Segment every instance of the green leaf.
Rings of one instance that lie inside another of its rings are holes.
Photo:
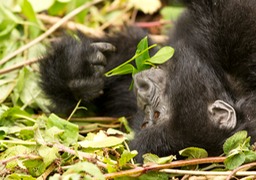
[[[31,107],[31,108],[35,109],[39,108],[47,112],[49,111],[47,107],[48,103],[49,103],[45,98],[40,87],[39,86],[39,74],[36,73],[31,71],[26,68],[23,68],[20,72],[16,87],[15,86],[13,98],[14,104],[16,104],[21,101],[21,102],[27,106]]]
[[[0,16],[1,18],[11,20],[11,21],[16,23],[20,23],[22,22],[18,16],[17,16],[13,13],[1,3],[0,4]]]
[[[2,37],[10,33],[11,33],[11,32],[14,28],[16,25],[15,23],[10,20],[6,19],[0,21],[1,22],[0,25],[0,37]]]
[[[64,177],[68,177],[68,176],[73,174],[73,175],[77,176],[77,173],[80,173],[85,172],[90,175],[85,175],[85,178],[83,179],[90,179],[105,180],[105,179],[102,173],[97,166],[91,163],[87,162],[80,162],[76,164],[71,166],[65,173],[63,173],[63,178],[65,179]],[[65,178],[68,179],[70,178]]]
[[[141,66],[142,66],[140,70],[137,69],[130,64],[128,63],[130,63],[143,54],[149,50],[155,47],[157,45],[155,44],[148,47],[145,49],[141,49],[139,53],[138,50],[135,55],[131,58],[115,68],[105,73],[105,76],[108,77],[115,75],[125,74],[129,74],[130,73],[134,75],[134,74],[143,70],[146,68],[150,68],[146,62],[146,60],[143,60],[143,66],[142,64]],[[141,46],[143,46],[145,45],[143,42]],[[140,67],[140,64],[142,62],[138,61]],[[125,69],[124,67],[125,65]],[[127,66],[128,65],[130,66]]]
[[[176,6],[168,6],[163,8],[162,8],[160,12],[164,19],[167,20],[177,20],[177,19],[180,15],[185,9],[184,7]]]
[[[108,73],[106,73],[106,76],[109,77],[117,75],[120,75],[131,74],[136,71],[136,70],[133,65],[129,64],[125,64],[127,65],[122,66],[117,69],[112,69],[114,70]]]
[[[42,161],[44,160],[39,159],[41,160],[27,160],[23,161],[23,165],[26,166],[27,170],[28,169],[30,175],[34,176],[35,177],[39,176],[46,170],[46,166],[44,162]]]
[[[33,138],[34,136],[34,129],[32,128],[30,129],[21,129],[18,137],[23,140],[28,140]]]
[[[28,0],[22,0],[20,5],[23,15],[25,15],[28,20],[32,23],[32,26],[29,27],[30,31],[29,30],[30,34],[29,34],[31,38],[34,38],[38,36],[42,28],[43,30],[44,28],[44,27],[42,23],[37,17],[33,8]]]
[[[150,58],[148,48],[148,40],[147,36],[145,37],[139,42],[137,46],[136,55],[140,54],[137,58],[135,58],[136,68],[137,66],[138,71],[141,71],[150,67],[145,66],[145,60],[146,60]],[[141,52],[145,51],[144,53]],[[143,53],[141,54],[139,53]]]
[[[35,0],[28,0],[33,8],[35,12],[40,12],[46,10],[47,10],[54,4],[55,0],[45,0],[41,1]]]
[[[147,173],[142,175],[137,179],[141,180],[169,180],[169,175],[165,173],[151,171]]]
[[[172,155],[164,157],[161,157],[161,158],[154,154],[148,153],[147,153],[143,155],[144,160],[143,163],[146,164],[152,164],[150,163],[157,164],[163,164],[169,162],[170,162],[175,159],[176,159],[176,157]]]
[[[59,136],[64,144],[67,145],[67,146],[77,142],[79,134],[79,131],[78,126],[65,120],[60,118],[54,114],[51,114],[48,119],[46,123],[48,129],[50,129],[52,127],[56,127],[63,131],[63,133],[59,135]]]
[[[161,157],[159,158],[157,163],[159,164],[163,164],[173,162],[171,161],[176,160],[176,156],[170,155],[171,156]]]
[[[25,155],[30,154],[32,152],[32,148],[29,148],[25,146],[19,145],[15,145],[17,146],[10,146],[6,151],[2,152],[1,151],[0,160],[11,158],[11,157],[24,154]],[[8,162],[5,167],[8,169],[12,169],[16,167],[18,164],[18,159],[16,159],[16,160]]]
[[[125,117],[121,117],[117,120],[120,121],[120,124],[121,122],[127,132],[129,133],[132,132],[132,129],[131,129],[127,120]]]
[[[56,0],[59,2],[66,3],[71,1],[73,0]]]
[[[249,151],[244,152],[245,156],[245,163],[253,162],[256,161],[256,152],[251,150]]]
[[[240,154],[236,154],[232,156],[227,157],[224,162],[225,165],[227,169],[232,170],[238,167],[244,163],[246,158],[245,154],[243,153],[238,153]]]
[[[110,147],[123,143],[125,141],[125,137],[123,136],[118,137],[112,136],[107,136],[103,131],[99,131],[97,134],[89,133],[87,137],[86,137],[84,141],[77,142],[80,143],[78,144],[85,148],[97,148]]]
[[[6,177],[6,179],[11,180],[36,180],[36,178],[34,178],[30,175],[27,175],[15,173],[13,174],[12,174]]]
[[[245,131],[240,131],[236,133],[232,136],[226,140],[223,146],[223,150],[226,155],[227,155],[233,150],[237,148],[243,144],[247,139],[247,132]]]
[[[11,108],[5,111],[0,117],[0,126],[13,126],[14,121],[21,118],[24,119],[29,120],[25,123],[27,124],[31,124],[31,122],[34,123],[35,121],[32,117],[31,119],[31,115],[26,112],[22,110],[18,107],[15,107]]]
[[[143,160],[144,158],[143,163],[145,164],[152,163],[157,164],[159,157],[157,155],[149,153],[147,153],[143,155]]]
[[[47,167],[49,165],[56,159],[57,159],[58,149],[55,147],[49,148],[51,147],[45,146],[41,146],[38,151],[40,156],[43,158],[43,161]]]
[[[138,152],[134,150],[130,152],[126,150],[124,150],[122,154],[120,159],[118,160],[119,164],[120,167],[121,165],[121,167],[125,165],[127,163],[138,154]]]
[[[173,48],[169,46],[164,46],[166,47],[161,48],[154,56],[147,60],[147,62],[149,62],[155,64],[162,64],[169,60],[174,54],[174,50]]]
[[[187,158],[189,159],[203,158],[208,157],[208,154],[206,150],[201,148],[193,147],[188,147],[190,148],[186,148],[180,151],[179,152],[180,155],[185,157],[189,157]]]
[[[38,20],[34,11],[33,7],[32,7],[30,2],[27,0],[22,0],[20,5],[22,10],[22,12],[28,19],[29,20],[32,22],[36,23],[37,25],[38,21]]]
[[[67,7],[67,3],[63,3],[56,1],[53,6],[50,7],[47,12],[49,13],[49,15],[55,16],[59,16],[65,14]]]

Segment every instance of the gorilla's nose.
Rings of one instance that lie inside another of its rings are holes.
[[[149,80],[148,76],[147,71],[145,71],[143,72],[137,73],[134,77],[134,82],[135,88],[137,91],[138,92],[144,94],[148,92],[149,91],[150,91],[152,84]]]
[[[154,85],[152,81],[150,81],[150,76],[154,76],[153,75],[151,71],[152,70],[146,70],[139,73],[135,74],[134,79],[134,89],[136,94],[138,98],[142,98],[144,101],[148,101],[149,96],[152,91],[153,85]]]
[[[152,98],[157,96],[157,93],[158,95],[160,89],[165,88],[165,82],[166,77],[165,73],[162,69],[156,68],[151,68],[151,69],[143,71],[134,75],[134,87],[135,93],[137,97],[139,107],[140,106],[143,110],[145,107],[145,105],[151,104],[153,99]]]

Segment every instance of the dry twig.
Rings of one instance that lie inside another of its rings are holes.
[[[95,29],[96,28],[91,28],[87,27],[82,24],[77,23],[70,21],[68,21],[64,23],[60,26],[66,29],[69,29],[73,31],[77,30],[83,32],[81,33],[87,34],[94,37],[103,37],[104,33],[103,31]],[[36,16],[45,23],[51,24],[55,24],[61,20],[61,18],[47,15],[45,14],[40,14]]]

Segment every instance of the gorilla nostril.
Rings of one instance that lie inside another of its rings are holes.
[[[160,114],[160,112],[159,111],[155,111],[154,114],[154,120],[157,120],[159,118]]]
[[[141,125],[141,129],[143,129],[147,127],[149,123],[150,122],[146,121],[142,123],[144,124]]]
[[[140,91],[148,91],[150,87],[149,83],[145,82],[147,81],[142,80],[138,82],[137,87]]]

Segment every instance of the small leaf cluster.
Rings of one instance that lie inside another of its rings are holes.
[[[239,131],[227,139],[223,145],[223,150],[226,157],[224,164],[227,169],[232,170],[242,165],[242,164],[251,162],[256,161],[256,154],[255,150],[253,150],[251,145],[250,144],[250,137],[248,137],[248,135],[246,131]],[[182,156],[188,157],[188,159],[192,159],[203,158],[207,157],[208,155],[207,151],[201,148],[193,147],[189,147],[187,148],[179,151],[179,154]]]
[[[122,64],[104,74],[108,77],[119,75],[131,74],[133,75],[144,70],[148,69],[153,66],[154,67],[157,65],[162,64],[169,60],[174,54],[174,50],[172,47],[168,46],[163,47],[158,50],[152,57],[150,57],[149,50],[157,46],[158,45],[154,44],[150,46],[148,46],[148,39],[149,38],[145,37],[138,43],[136,52],[134,56]],[[135,60],[136,67],[135,67],[130,63]]]
[[[224,163],[227,169],[234,169],[245,163],[256,161],[256,152],[253,150],[252,149],[250,143],[250,137],[247,136],[247,132],[245,131],[239,131],[229,138],[226,141],[223,146],[223,150],[227,158]]]

